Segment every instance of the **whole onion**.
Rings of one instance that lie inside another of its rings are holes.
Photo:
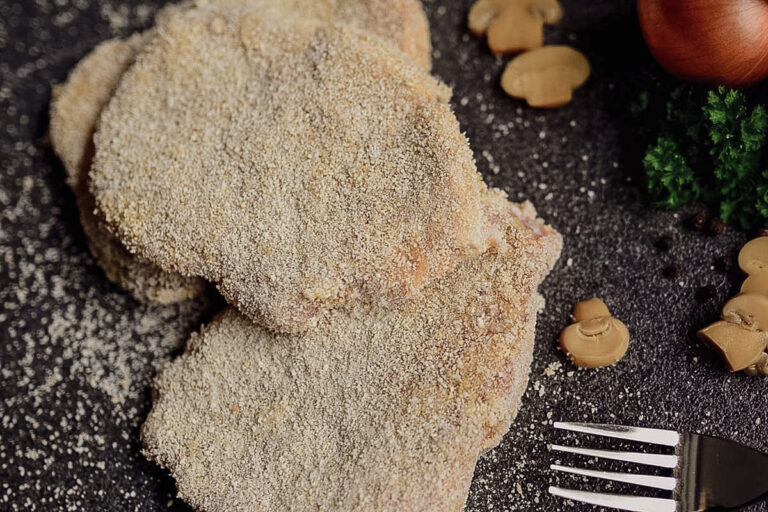
[[[749,86],[768,77],[768,0],[638,0],[638,14],[643,33],[653,55],[668,72],[679,77],[701,82],[739,87]]]

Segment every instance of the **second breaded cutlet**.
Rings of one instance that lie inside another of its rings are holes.
[[[533,351],[539,285],[556,260],[562,247],[559,235],[536,220],[531,205],[511,205],[501,193],[491,192],[483,202],[493,248],[482,256],[463,261],[457,267],[410,298],[383,305],[358,302],[327,313],[315,329],[296,335],[277,335],[257,326],[231,308],[189,341],[186,353],[164,370],[155,381],[154,406],[141,432],[146,455],[171,471],[181,497],[198,510],[207,512],[272,510],[311,511],[321,510],[414,512],[419,511],[459,512],[464,507],[477,458],[499,443],[517,412],[527,383]]]

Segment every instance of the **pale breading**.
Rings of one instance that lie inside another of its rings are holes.
[[[349,26],[291,17],[280,9],[241,10],[230,8],[195,9],[174,15],[127,72],[101,119],[90,182],[101,214],[127,247],[163,268],[215,281],[226,298],[258,323],[281,332],[297,332],[309,327],[325,310],[361,297],[393,299],[413,292],[486,247],[480,232],[480,196],[486,188],[475,168],[472,153],[448,104],[449,90],[400,52],[392,49],[383,40]]]
[[[498,243],[484,256],[468,259],[409,299],[398,300],[387,306],[359,302],[326,313],[315,330],[296,335],[276,335],[254,324],[231,308],[190,339],[186,353],[168,366],[155,380],[154,406],[141,432],[146,455],[171,471],[181,497],[199,511],[320,510],[369,511],[460,511],[464,506],[477,458],[500,441],[517,412],[528,378],[533,349],[539,285],[560,254],[561,236],[531,218],[532,208],[509,205],[502,194],[495,193],[484,203],[488,218],[497,223],[487,235]]]
[[[127,251],[121,242],[108,231],[94,213],[94,202],[88,186],[88,175],[93,154],[92,138],[95,125],[102,110],[111,97],[123,73],[133,62],[145,44],[155,36],[155,29],[123,40],[111,40],[101,44],[86,56],[73,70],[64,84],[55,87],[51,107],[50,135],[54,149],[64,164],[68,183],[75,194],[82,224],[91,252],[110,280],[125,289],[142,302],[172,303],[194,297],[204,290],[206,284],[202,279],[164,270]],[[370,29],[379,35],[395,42],[428,69],[430,62],[429,29],[420,2],[412,0],[334,0],[296,0],[294,8],[305,12],[315,10],[318,16],[337,19]],[[227,4],[241,5],[245,2],[255,7],[261,5],[283,5],[274,0],[198,0],[197,4],[223,6]],[[193,1],[167,7],[158,14],[157,23],[162,27],[174,13],[194,6]],[[347,4],[355,4],[356,8],[351,10]]]
[[[144,302],[173,303],[194,297],[204,291],[206,282],[196,277],[187,277],[175,272],[165,271],[153,264],[128,252],[121,242],[106,229],[101,220],[94,212],[95,207],[93,197],[89,189],[88,178],[93,152],[92,136],[95,124],[103,107],[111,97],[120,77],[133,61],[148,36],[136,35],[128,39],[107,41],[96,48],[73,69],[66,83],[56,88],[51,106],[50,136],[54,149],[63,162],[67,175],[67,182],[74,192],[82,226],[91,252],[104,271],[108,279],[130,292],[138,300]]]
[[[194,4],[200,7],[216,9],[246,7],[250,9],[267,8],[278,8],[285,13],[299,13],[302,17],[315,19],[327,22],[337,22],[350,24],[390,41],[395,42],[399,48],[428,70],[431,68],[431,46],[429,24],[421,2],[417,0],[196,0]]]

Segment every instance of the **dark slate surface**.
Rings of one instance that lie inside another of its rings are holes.
[[[593,76],[571,105],[552,112],[536,112],[505,96],[497,85],[504,61],[491,56],[483,42],[468,35],[464,19],[470,3],[427,0],[435,48],[435,72],[453,87],[457,114],[472,142],[480,168],[490,183],[505,188],[513,198],[531,198],[541,213],[565,235],[564,257],[542,289],[548,303],[540,319],[535,363],[521,415],[501,445],[479,462],[467,510],[591,510],[548,498],[545,487],[558,481],[546,469],[555,458],[546,451],[546,442],[564,439],[549,427],[555,419],[632,423],[727,436],[768,451],[768,381],[724,373],[722,362],[697,342],[692,332],[717,317],[719,307],[740,285],[739,273],[723,274],[714,269],[714,260],[745,241],[747,235],[731,231],[719,238],[684,230],[680,224],[689,211],[676,214],[652,211],[641,199],[636,152],[642,148],[626,106],[651,79],[669,83],[644,49],[631,0],[568,1],[562,25],[547,31],[547,42],[571,44],[583,50],[594,64]],[[182,348],[185,339],[217,306],[199,303],[167,308],[140,306],[107,282],[89,256],[63,172],[46,142],[47,108],[52,84],[64,80],[69,68],[97,42],[147,26],[160,0],[137,3],[113,0],[0,0],[0,294],[0,510],[187,510],[176,497],[172,480],[140,455],[139,428],[151,402],[147,386],[158,366]],[[555,346],[574,301],[601,295],[634,336],[629,354],[617,367],[595,371],[575,371]],[[673,281],[662,276],[662,269],[674,259],[683,265],[683,274]],[[668,254],[654,249],[654,241],[670,232],[676,243]],[[716,297],[701,304],[694,299],[696,288],[713,284]],[[559,483],[584,487],[597,484],[564,478]],[[748,510],[765,511],[768,507],[759,504]]]

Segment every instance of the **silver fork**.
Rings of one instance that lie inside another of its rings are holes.
[[[550,450],[671,469],[673,476],[653,476],[634,473],[619,473],[567,467],[553,464],[551,470],[671,491],[671,498],[657,498],[598,493],[551,487],[548,493],[562,498],[614,509],[638,512],[694,512],[735,510],[768,497],[768,455],[729,440],[694,434],[680,434],[674,431],[623,426],[557,422],[555,428],[581,433],[646,443],[674,448],[674,454],[651,454],[639,452],[610,451],[551,445]]]

